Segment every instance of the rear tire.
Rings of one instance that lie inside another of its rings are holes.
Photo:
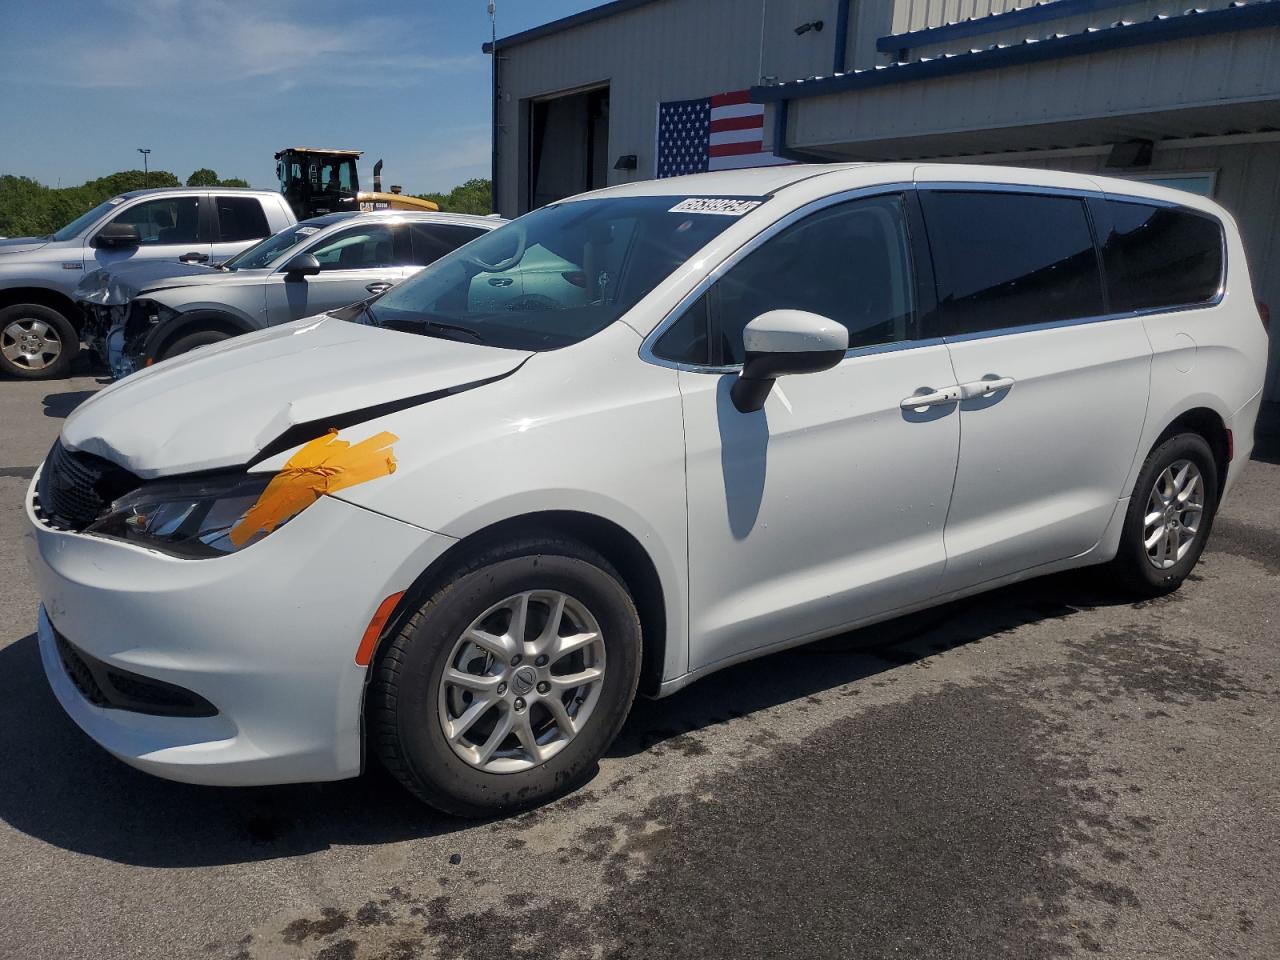
[[[80,347],[79,334],[70,320],[56,309],[39,304],[16,304],[0,309],[0,371],[14,378],[28,380],[46,380],[66,377]]]
[[[165,347],[157,359],[164,360],[181,355],[194,349],[230,339],[230,335],[221,331],[213,330],[202,330],[181,336]]]
[[[486,551],[457,570],[423,602],[385,646],[377,661],[368,696],[368,725],[371,747],[389,771],[416,796],[440,810],[463,817],[483,817],[517,811],[552,800],[585,784],[621,728],[638,688],[642,633],[636,609],[618,574],[602,556],[584,545],[570,540],[531,538]],[[523,609],[525,629],[515,625]]]
[[[1117,556],[1105,569],[1129,592],[1148,597],[1163,595],[1178,589],[1197,563],[1210,534],[1218,500],[1219,480],[1213,452],[1203,437],[1195,433],[1179,433],[1162,442],[1149,455],[1140,472],[1128,506]]]

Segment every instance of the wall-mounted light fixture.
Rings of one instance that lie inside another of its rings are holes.
[[[824,25],[824,20],[814,20],[812,21],[803,23],[794,28],[794,32],[798,36],[804,35],[810,31],[821,32]]]
[[[614,165],[614,170],[625,171],[633,171],[638,169],[638,156],[634,154],[620,155]]]

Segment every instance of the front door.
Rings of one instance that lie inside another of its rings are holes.
[[[407,243],[395,224],[374,222],[366,220],[323,237],[298,253],[311,252],[319,262],[322,270],[317,275],[289,279],[280,271],[273,275],[267,289],[267,315],[269,324],[278,324],[332,310],[364,300],[388,288],[404,277],[406,269],[396,251],[396,242]]]
[[[87,241],[85,271],[128,263],[155,260],[168,260],[176,263],[187,254],[208,257],[211,247],[208,237],[202,235],[200,228],[200,197],[196,195],[179,195],[150,198],[125,206],[107,222],[114,224],[131,224],[138,229],[140,244],[122,247],[99,247],[94,245],[92,234]]]
[[[1115,510],[1136,452],[1147,406],[1151,351],[1140,317],[1109,318],[1084,199],[1078,196],[940,189],[920,191],[936,271],[939,300],[938,329],[948,341],[960,393],[961,451],[946,533],[948,562],[943,591],[964,588],[1083,553],[1099,542]]]
[[[916,290],[903,196],[894,194],[850,200],[810,214],[767,240],[730,269],[668,334],[680,349],[710,347],[709,362],[722,365],[742,362],[742,330],[753,317],[775,308],[803,309],[841,321],[850,331],[850,352],[837,367],[824,373],[782,377],[760,412],[739,414],[728,397],[735,375],[683,367],[679,374],[686,430],[689,537],[691,668],[697,669],[766,647],[838,629],[843,625],[929,598],[936,592],[945,564],[943,532],[959,445],[959,416],[954,406],[919,407],[903,400],[950,386],[955,380],[945,344],[918,340]]]

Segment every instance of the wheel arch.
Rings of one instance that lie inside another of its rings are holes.
[[[180,338],[202,330],[211,330],[235,336],[254,331],[257,327],[231,312],[208,308],[196,308],[179,314],[152,333],[144,349],[147,358],[159,360],[164,351]]]
[[[574,539],[595,550],[614,566],[635,603],[641,624],[643,643],[639,690],[646,695],[656,695],[662,683],[668,633],[664,589],[656,565],[646,549],[632,533],[613,521],[592,513],[567,510],[549,510],[515,516],[492,523],[459,540],[428,566],[405,592],[385,626],[371,660],[369,677],[391,638],[445,576],[493,545],[519,538],[541,536]]]
[[[81,310],[69,296],[55,289],[31,286],[20,286],[0,289],[0,308],[26,303],[38,304],[62,313],[78,332],[83,327],[83,315]]]
[[[1149,448],[1154,450],[1171,437],[1180,433],[1191,432],[1203,437],[1213,453],[1217,475],[1217,493],[1220,501],[1225,486],[1232,455],[1228,429],[1222,415],[1207,406],[1197,406],[1182,412],[1172,419]]]

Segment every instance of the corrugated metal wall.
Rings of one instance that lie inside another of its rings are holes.
[[[1149,115],[1201,105],[1214,108],[1233,100],[1241,105],[1238,130],[1257,130],[1259,126],[1280,121],[1273,100],[1280,95],[1280,29],[1271,28],[1208,36],[923,81],[904,83],[797,101],[792,107],[791,144],[801,148],[849,143],[848,156],[858,156],[853,145],[885,139],[919,138],[951,131],[985,131],[1035,124],[1060,124],[1066,121]],[[1200,128],[1167,130],[1163,117],[1154,127],[1154,137],[1228,131]],[[1051,145],[1066,146],[1099,140],[1059,140]],[[1249,103],[1256,104],[1255,116],[1243,117]],[[1135,128],[1128,136],[1151,136]]]
[[[788,78],[831,73],[836,0],[664,0],[572,29],[500,50],[500,90],[502,97],[498,144],[501,213],[510,216],[518,213],[518,185],[524,176],[521,137],[527,137],[527,110],[522,102],[605,82],[610,84],[610,183],[653,176],[656,112],[658,102],[705,96],[754,85],[762,75]],[[613,159],[622,154],[637,154],[639,168],[634,174],[612,171]],[[794,26],[817,19],[824,20],[824,30],[795,35]],[[762,15],[768,42],[762,49]]]

